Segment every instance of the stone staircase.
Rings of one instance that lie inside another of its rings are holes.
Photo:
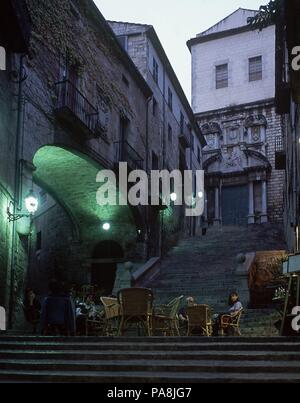
[[[208,304],[217,312],[226,310],[228,302],[228,295],[234,290],[238,291],[238,281],[234,274],[237,264],[236,258],[238,254],[257,251],[278,250],[286,250],[282,227],[276,225],[266,224],[243,227],[222,227],[209,229],[206,236],[184,239],[174,248],[170,252],[168,256],[162,261],[160,275],[147,285],[154,290],[156,300],[164,303],[177,296],[182,295],[195,297],[198,302]],[[277,335],[273,323],[279,318],[273,310],[247,310],[243,318],[243,328],[246,335],[270,336]]]
[[[154,383],[175,382],[179,383],[222,382],[262,382],[266,383],[279,382],[300,382],[300,340],[291,338],[172,338],[89,338],[17,337],[2,336],[0,340],[0,382],[26,382],[77,383]]]

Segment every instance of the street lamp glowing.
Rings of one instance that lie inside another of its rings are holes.
[[[201,191],[199,193],[198,191],[198,196],[201,200],[204,196],[204,193]]]
[[[104,231],[109,231],[111,227],[112,226],[108,223],[104,223],[102,227]]]
[[[37,198],[32,191],[31,191],[27,197],[25,199],[25,206],[28,213],[32,215],[36,213],[37,212],[39,203]]]
[[[176,193],[172,193],[170,196],[171,201],[174,202],[177,200],[177,194]]]

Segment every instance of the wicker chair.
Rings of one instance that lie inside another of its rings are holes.
[[[166,336],[180,336],[178,320],[178,312],[183,296],[180,296],[170,301],[167,305],[163,305],[159,306],[155,309],[155,314],[153,317],[153,332],[160,331]]]
[[[194,330],[200,330],[202,334],[210,337],[212,334],[211,308],[207,305],[196,305],[188,308],[187,307],[188,327],[187,336],[192,336]]]
[[[97,336],[104,336],[106,329],[106,323],[105,312],[103,308],[101,309],[96,309],[95,314],[91,317],[88,315],[86,319],[86,336],[94,335]]]
[[[120,318],[119,335],[124,335],[125,330],[132,324],[138,325],[142,325],[146,332],[148,336],[152,336],[152,317],[153,295],[152,291],[148,289],[142,288],[130,288],[126,289],[123,289],[118,292],[118,299],[120,306]]]
[[[104,320],[105,322],[104,329],[103,333],[107,336],[112,336],[117,334],[118,330],[118,324],[120,316],[120,307],[117,299],[115,298],[103,297],[100,298],[102,304],[103,304],[105,314],[105,318]]]
[[[232,330],[234,335],[236,335],[241,336],[240,323],[244,310],[242,309],[231,315],[230,314],[226,314],[221,316],[220,325],[221,335],[224,336],[225,332],[225,330]]]

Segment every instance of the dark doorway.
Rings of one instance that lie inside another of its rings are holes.
[[[102,291],[103,295],[111,295],[112,293],[116,277],[118,259],[121,262],[124,256],[123,250],[119,244],[113,241],[103,241],[96,245],[92,256],[93,262],[91,268],[91,284],[96,286]]]
[[[222,203],[222,211],[223,225],[248,225],[248,216],[249,212],[248,205],[248,185],[238,186],[224,187],[222,191],[223,192]]]

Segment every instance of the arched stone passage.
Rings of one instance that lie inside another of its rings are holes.
[[[48,262],[52,260],[47,258],[47,252],[55,256],[52,272],[63,272],[62,278],[66,281],[84,283],[88,281],[87,263],[95,253],[100,259],[101,251],[95,249],[95,242],[114,242],[118,244],[123,256],[129,247],[134,249],[136,244],[139,226],[130,206],[101,206],[97,204],[96,196],[99,185],[96,181],[97,173],[104,168],[89,157],[75,150],[53,145],[48,145],[39,149],[34,157],[33,162],[36,169],[33,175],[33,181],[47,191],[62,208],[68,217],[73,231],[77,236],[64,242],[60,246],[60,238],[66,234],[66,218],[62,223],[56,209],[52,209],[51,217],[47,219],[40,217],[48,212],[37,214],[36,224],[39,220],[39,224],[44,226],[37,231],[42,231],[42,238],[44,242],[44,232],[50,241],[46,242],[47,247],[40,252],[38,265],[44,265],[40,262]],[[121,252],[117,253],[116,249],[112,249],[110,254],[119,259]],[[111,228],[107,231],[103,230],[103,222],[108,222]]]
[[[124,254],[123,250],[120,245],[116,242],[107,240],[101,242],[96,245],[93,251],[92,257],[91,274],[91,284],[96,286],[102,290],[103,295],[111,295],[115,283],[117,270],[117,266],[118,262],[122,262],[124,258]]]
[[[94,243],[94,239],[122,239],[125,234],[128,241],[136,239],[136,227],[134,218],[130,210],[129,206],[98,206],[96,199],[96,195],[99,185],[96,181],[97,173],[103,168],[98,164],[88,157],[73,150],[69,150],[56,146],[43,146],[36,154],[33,162],[36,168],[34,175],[34,181],[38,183],[45,184],[51,195],[67,209],[75,220],[80,232],[81,240],[88,241]],[[104,231],[101,225],[104,222],[108,222],[112,225],[109,234]]]

